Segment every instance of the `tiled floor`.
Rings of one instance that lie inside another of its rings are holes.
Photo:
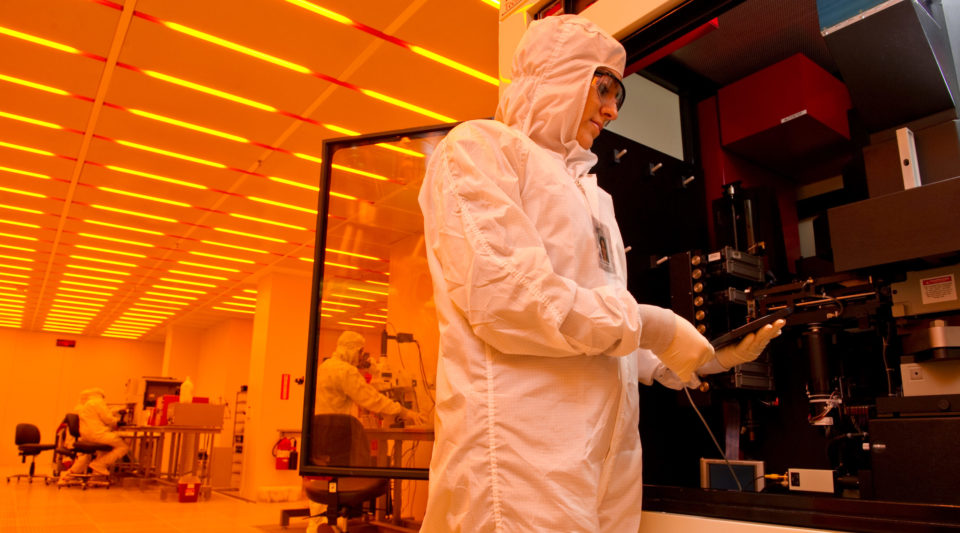
[[[307,523],[299,518],[293,518],[288,529],[280,529],[280,511],[284,509],[306,507],[305,501],[276,503],[250,503],[214,492],[209,500],[192,503],[179,503],[175,494],[162,502],[159,488],[154,487],[144,490],[114,486],[108,489],[94,488],[84,491],[79,488],[57,488],[56,484],[46,485],[36,479],[31,485],[24,480],[12,481],[8,484],[0,480],[0,533],[256,533],[303,532]]]

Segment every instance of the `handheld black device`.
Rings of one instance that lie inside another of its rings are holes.
[[[716,350],[726,345],[737,341],[749,333],[754,332],[766,325],[770,324],[779,319],[790,315],[793,311],[793,307],[786,307],[758,318],[744,325],[730,331],[713,339],[711,343]]]

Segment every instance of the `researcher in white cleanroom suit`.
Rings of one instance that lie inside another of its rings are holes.
[[[418,198],[425,218],[425,236],[440,329],[440,349],[437,374],[436,440],[432,457],[424,532],[632,532],[639,527],[641,496],[641,450],[638,431],[638,383],[667,376],[678,384],[693,382],[700,367],[721,369],[733,362],[756,357],[782,324],[750,337],[717,360],[710,344],[690,323],[664,308],[638,304],[626,289],[626,259],[610,196],[597,187],[596,177],[587,173],[597,158],[588,150],[605,124],[617,117],[625,53],[620,44],[587,20],[570,15],[533,22],[515,52],[511,82],[501,97],[495,119],[470,121],[455,127],[434,151]]]
[[[67,475],[85,474],[88,467],[96,474],[107,475],[109,472],[107,467],[115,462],[127,453],[128,447],[123,440],[114,430],[120,419],[110,411],[105,401],[105,392],[99,388],[91,388],[81,392],[81,402],[76,408],[79,419],[80,440],[113,446],[112,450],[101,454],[91,461],[90,456],[86,454],[80,455],[68,471]]]
[[[367,382],[358,369],[361,362],[365,340],[363,336],[353,331],[345,331],[340,335],[334,354],[319,365],[317,379],[317,405],[315,413],[354,414],[353,409],[355,404],[369,411],[386,415],[397,415],[410,420],[417,426],[425,421],[420,413],[407,409],[399,403],[388,398]]]

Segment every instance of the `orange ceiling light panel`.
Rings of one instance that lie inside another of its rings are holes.
[[[135,142],[117,139],[115,142],[123,146],[153,153],[169,157],[196,163],[203,165],[221,169],[229,168],[224,164],[192,156],[158,148],[140,144]]]
[[[289,209],[316,215],[317,211],[313,209],[297,206],[263,198],[251,196],[246,197],[253,201],[270,205],[272,205]]]
[[[242,271],[238,269],[211,265],[182,260],[177,263],[195,267],[221,271],[238,273]],[[221,279],[227,279],[226,277]]]
[[[21,175],[42,179],[53,179],[47,175],[34,172],[11,168],[9,167],[0,166],[0,171]]]
[[[351,19],[335,12],[304,0],[286,0],[287,2],[339,23],[349,26],[406,49],[433,61],[486,82],[495,86],[499,85],[498,79],[439,54],[413,44]]]
[[[233,213],[229,213],[230,216],[242,219],[286,228],[298,230],[307,230],[306,227],[284,223],[252,216]]]
[[[130,267],[137,267],[138,265],[131,263],[109,260],[79,255],[70,254],[68,257],[75,259],[90,261],[107,264]],[[74,268],[80,268],[82,267],[76,266]],[[66,265],[69,267],[70,265]]]
[[[383,259],[377,257],[340,250],[328,248],[325,248],[325,252],[339,254],[366,259],[379,261],[383,261]]]
[[[173,283],[177,283],[195,286],[198,286],[211,288],[215,288],[217,286],[214,284],[191,281],[177,279],[175,278],[161,277],[160,280],[166,282]],[[171,287],[168,289],[176,290]]]
[[[215,227],[211,229],[221,232],[241,236],[274,242],[287,243],[288,241],[281,239],[250,233],[234,230],[223,228]]]
[[[237,142],[250,143],[250,140],[243,137],[200,125],[149,112],[137,109],[126,108],[126,110],[135,115],[143,117],[199,132]]]
[[[191,276],[204,278],[225,281],[230,279],[226,277],[185,271],[171,269],[169,272],[175,274]]]
[[[255,261],[244,259],[225,256],[196,251],[189,251],[188,253],[204,257],[219,259],[227,261],[248,264],[255,264]]]
[[[119,251],[115,250],[96,247],[80,244],[74,244],[74,247],[87,250],[96,251],[118,255],[141,258],[146,258],[146,255],[131,252]]]
[[[126,196],[172,205],[183,207],[194,207],[189,204],[182,202],[157,197],[128,191],[121,190],[109,187],[99,186],[98,189],[115,194]]]
[[[87,266],[81,265],[67,264],[66,267],[71,268],[84,270],[117,275],[128,276],[132,273],[113,270]]]
[[[117,172],[127,174],[182,186],[196,189],[205,190],[209,189],[206,186],[182,180],[159,175],[112,165],[104,165],[104,168]]]
[[[279,110],[272,106],[213,88],[155,71],[143,69],[139,71],[150,77],[196,91],[258,109],[270,112],[278,112]]]
[[[229,311],[238,313],[249,314],[255,314],[255,311],[250,311],[242,309],[234,309],[225,307],[213,306],[212,305],[212,309],[220,310],[225,311]]]
[[[122,225],[89,219],[84,219],[83,221],[90,224],[129,231],[155,235],[164,236],[165,234],[161,232]]]
[[[84,237],[103,240],[120,243],[143,247],[147,247],[151,248],[155,246],[154,245],[137,241],[133,241],[125,239],[118,238],[100,235],[98,234],[92,234],[80,232],[78,235]]]
[[[270,253],[268,251],[240,246],[216,241],[201,240],[202,243],[245,251],[262,254]]]
[[[179,222],[178,220],[171,218],[155,215],[134,211],[113,207],[95,204],[91,204],[91,207],[102,210],[118,213],[126,214],[143,218],[147,218],[149,219],[175,223]]]

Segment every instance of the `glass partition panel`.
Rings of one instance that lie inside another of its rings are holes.
[[[325,141],[324,149],[311,315],[311,332],[306,376],[301,474],[425,479],[432,447],[438,336],[431,281],[424,248],[423,220],[417,198],[427,162],[434,148],[453,125]],[[410,416],[411,411],[422,414],[423,421]]]

